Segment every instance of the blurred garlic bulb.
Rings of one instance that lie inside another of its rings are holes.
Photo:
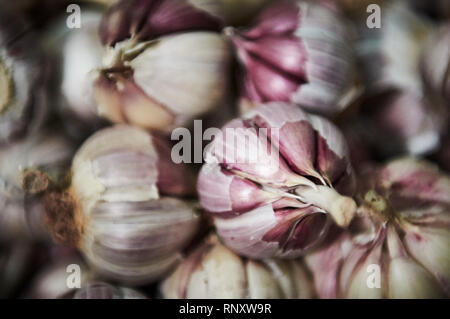
[[[252,258],[288,257],[294,259],[319,243],[325,235],[331,219],[341,227],[348,226],[356,210],[355,201],[346,195],[351,195],[354,187],[353,171],[349,162],[347,146],[343,136],[333,124],[322,117],[306,114],[297,106],[279,102],[258,105],[242,119],[236,119],[227,124],[208,147],[206,154],[206,162],[199,175],[198,190],[202,206],[213,216],[218,234],[226,245],[240,254]]]
[[[56,299],[66,295],[67,294],[72,293],[72,289],[68,287],[68,280],[71,273],[75,268],[70,267],[77,267],[79,270],[81,287],[85,287],[90,282],[95,279],[95,275],[92,270],[90,270],[82,259],[72,250],[58,246],[55,246],[49,249],[51,250],[44,266],[33,278],[25,296],[24,297],[28,299]]]
[[[138,291],[133,289],[119,286],[117,287],[107,283],[103,282],[94,282],[96,283],[91,283],[79,289],[74,290],[72,293],[63,298],[80,299],[147,299],[147,297]]]
[[[17,137],[35,132],[42,124],[47,113],[47,92],[48,70],[47,62],[42,57],[33,35],[29,33],[27,24],[18,16],[9,12],[6,7],[1,9],[0,16],[0,144],[8,142]]]
[[[439,101],[447,106],[450,113],[450,71],[449,73],[450,65],[450,24],[446,24],[439,29],[428,42],[422,55],[421,62],[421,68],[424,80],[428,88],[434,97]]]
[[[395,160],[380,168],[373,168],[361,176],[362,186],[359,190],[359,213],[350,227],[350,231],[342,233],[333,239],[329,238],[325,246],[305,258],[315,277],[315,285],[318,295],[323,298],[436,298],[450,295],[450,221],[449,217],[450,177],[445,175],[429,163],[410,158]]]
[[[445,113],[440,107],[421,95],[417,95],[410,91],[394,91],[387,93],[378,95],[366,104],[368,122],[366,126],[366,130],[372,133],[371,140],[378,150],[378,153],[387,157],[400,154],[406,154],[419,155],[428,154],[435,150],[439,147],[441,135],[445,127]]]
[[[242,68],[241,73],[242,100],[241,107],[243,111],[251,106],[251,102],[268,102],[275,101],[292,102],[311,112],[332,115],[336,114],[345,106],[340,103],[346,92],[352,86],[353,66],[353,57],[351,35],[348,25],[343,18],[337,11],[323,4],[304,1],[279,1],[265,8],[257,18],[251,28],[241,31],[230,28],[225,30],[231,39],[236,51],[237,56]]]
[[[178,126],[187,124],[191,119],[204,114],[223,104],[228,86],[228,78],[230,54],[228,45],[223,36],[213,31],[219,28],[220,22],[212,10],[217,2],[208,0],[170,0],[158,1],[149,0],[145,1],[122,1],[107,12],[100,28],[100,34],[104,43],[107,47],[107,52],[104,57],[102,69],[98,72],[95,84],[95,94],[99,113],[114,123],[128,123],[144,128],[167,132]]]
[[[268,259],[260,261],[255,261],[240,257],[214,239],[210,239],[191,253],[161,285],[161,292],[164,299],[211,299],[215,298],[230,299],[276,299],[280,298],[289,299],[305,299],[314,297],[314,292],[307,272],[301,260],[282,260]]]
[[[366,17],[360,21],[359,28],[359,38],[356,51],[361,63],[368,94],[375,94],[393,89],[409,91],[419,96],[422,96],[422,81],[421,83],[419,64],[420,56],[429,34],[433,29],[430,23],[410,10],[405,4],[400,1],[395,1],[383,7],[381,18],[381,28],[375,28],[371,29],[366,26]]]
[[[190,171],[184,166],[174,164],[170,158],[170,149],[163,140],[135,127],[127,126],[115,126],[98,131],[83,144],[75,156],[72,165],[72,178],[70,187],[64,190],[48,192],[44,198],[47,220],[52,230],[53,237],[58,241],[78,247],[95,270],[108,277],[131,285],[148,283],[157,279],[172,267],[178,259],[180,251],[186,246],[195,233],[199,220],[193,204],[175,197],[190,195],[194,190],[194,179]]]
[[[23,185],[23,181],[27,169],[39,169],[43,170],[53,178],[63,173],[69,164],[74,152],[74,146],[58,132],[49,130],[47,131],[41,131],[11,144],[0,147],[0,240],[8,240],[29,238],[40,239],[47,238],[47,235],[44,223],[44,213],[42,205],[40,201],[32,196],[26,195],[22,189]]]
[[[56,95],[54,98],[57,109],[65,128],[70,135],[79,139],[84,139],[104,124],[98,114],[93,91],[93,84],[96,70],[100,68],[104,50],[97,31],[102,17],[102,12],[98,10],[83,9],[82,18],[82,27],[78,29],[69,29],[66,25],[66,15],[49,27],[44,37],[48,52],[56,62],[57,68],[54,77]]]

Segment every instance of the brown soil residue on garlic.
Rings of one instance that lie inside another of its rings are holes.
[[[65,190],[63,191],[52,191],[45,194],[43,201],[46,213],[45,219],[53,238],[56,242],[72,246],[73,247],[80,247],[81,243],[82,235],[84,231],[84,221],[82,215],[78,209],[77,201],[70,190]]]

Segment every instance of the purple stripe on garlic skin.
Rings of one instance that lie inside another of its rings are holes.
[[[251,260],[240,257],[224,246],[213,237],[207,240],[184,259],[173,273],[161,284],[160,288],[163,298],[170,299],[189,299],[206,298],[241,299],[245,298],[254,299],[276,299],[280,298],[297,299],[314,298],[314,293],[306,270],[301,260],[293,260],[285,261],[270,259],[262,261]]]
[[[193,202],[176,198],[176,196],[190,195],[195,184],[187,167],[181,164],[159,165],[171,160],[167,151],[159,152],[169,146],[163,146],[165,141],[142,130],[134,127],[121,125],[101,130],[89,138],[80,148],[73,160],[71,187],[58,193],[48,193],[44,199],[48,221],[56,239],[75,246],[83,253],[89,263],[97,272],[109,278],[131,285],[140,285],[157,280],[174,266],[179,259],[181,252],[196,232],[200,220]],[[169,182],[165,180],[161,183],[160,176],[166,179],[170,176],[180,178]],[[174,172],[168,174],[161,174],[160,169],[169,169]]]
[[[353,193],[355,185],[353,171],[349,163],[348,153],[343,136],[333,125],[323,118],[308,115],[294,105],[278,102],[259,105],[245,115],[243,120],[237,119],[224,126],[221,133],[213,142],[207,153],[206,162],[199,175],[198,188],[201,204],[214,218],[217,232],[226,245],[240,254],[254,258],[286,257],[294,258],[317,245],[323,239],[332,220],[341,227],[347,227],[354,215],[357,207],[353,199],[345,196]],[[236,143],[235,137],[245,136],[249,139]],[[273,152],[258,152],[261,148],[259,144],[263,144],[266,151],[270,148]],[[250,161],[252,154],[257,154],[256,161]],[[265,139],[266,145],[260,142]]]
[[[325,240],[326,244],[307,256],[306,261],[314,275],[316,289],[320,298],[435,298],[449,296],[450,270],[450,221],[449,217],[450,177],[438,171],[436,167],[426,162],[411,158],[404,158],[392,161],[383,166],[367,168],[361,176],[358,192],[358,214],[348,229],[343,231],[331,240]],[[379,267],[380,289],[368,288],[369,275],[373,280],[376,271],[374,267]]]
[[[322,3],[309,3],[305,1],[280,1],[264,9],[249,30],[236,30],[229,28],[225,31],[236,49],[236,53],[242,68],[242,98],[251,102],[265,102],[276,101],[291,102],[299,105],[309,111],[326,115],[336,114],[342,107],[339,102],[346,90],[350,87],[353,67],[353,56],[348,26],[336,10]]]
[[[195,31],[202,30],[219,31],[222,24],[223,14],[221,5],[218,1],[208,0],[123,0],[118,2],[110,8],[104,17],[99,30],[103,44],[111,46],[128,38],[135,37],[142,41],[148,41],[164,35],[179,32]]]

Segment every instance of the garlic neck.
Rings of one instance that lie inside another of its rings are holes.
[[[370,214],[384,222],[389,220],[393,217],[392,210],[387,199],[383,196],[379,194],[374,190],[370,190],[365,193],[363,200],[363,207],[366,207],[365,212],[369,211]]]
[[[330,214],[338,226],[345,227],[349,225],[355,214],[357,207],[355,201],[351,198],[340,194],[334,189],[327,186],[319,185],[314,188],[306,186],[300,186],[295,189],[295,193],[301,197],[307,204],[311,204],[322,209]]]

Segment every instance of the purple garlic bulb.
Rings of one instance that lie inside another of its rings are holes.
[[[193,202],[182,198],[193,194],[195,190],[195,181],[192,173],[186,166],[174,164],[170,157],[170,148],[163,139],[151,135],[146,131],[130,126],[119,125],[100,130],[87,139],[75,155],[72,165],[70,186],[65,189],[49,190],[44,196],[44,203],[47,221],[55,240],[78,248],[92,267],[104,276],[131,285],[141,285],[158,279],[175,265],[181,253],[195,234],[199,223],[199,217]]]
[[[329,237],[324,246],[306,257],[306,261],[314,276],[316,292],[320,298],[438,298],[450,295],[450,221],[449,216],[450,178],[429,163],[411,158],[403,158],[389,162],[385,166],[368,168],[360,177],[361,184],[358,190],[358,214],[347,230]]]
[[[238,253],[253,258],[287,257],[296,258],[320,242],[325,235],[331,220],[342,227],[347,226],[355,213],[356,207],[354,200],[346,196],[352,194],[354,187],[353,171],[349,161],[347,146],[341,133],[334,125],[324,118],[314,115],[308,115],[295,105],[278,102],[273,102],[257,106],[242,118],[231,121],[215,136],[206,153],[206,163],[201,170],[198,183],[198,190],[202,206],[213,216],[218,235],[226,245]]]
[[[241,65],[241,108],[246,108],[252,102],[263,102],[278,101],[295,103],[309,111],[326,115],[333,115],[339,112],[344,106],[339,101],[352,84],[353,68],[353,55],[351,39],[351,33],[343,17],[332,7],[321,4],[304,1],[279,1],[263,10],[249,29],[245,30],[226,29],[226,33],[230,36],[236,50],[236,54]]]
[[[230,48],[224,36],[219,33],[221,25],[219,2],[210,0],[136,0],[134,1],[122,1],[112,7],[105,15],[100,27],[100,36],[107,50],[103,58],[102,68],[97,72],[94,85],[94,93],[100,115],[115,123],[127,123],[147,129],[157,130],[166,133],[179,126],[188,125],[192,119],[202,116],[223,105],[226,99],[229,87],[228,78],[231,57]]]

